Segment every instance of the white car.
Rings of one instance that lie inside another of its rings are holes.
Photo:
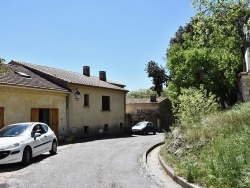
[[[24,123],[13,124],[3,127],[0,131],[0,164],[4,164],[22,162],[23,165],[28,165],[33,157],[37,156],[46,152],[50,152],[52,155],[57,153],[57,146],[58,144],[56,136],[54,133],[46,124],[38,122],[28,122]]]

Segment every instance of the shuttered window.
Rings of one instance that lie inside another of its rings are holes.
[[[4,107],[0,107],[0,130],[3,126],[4,128]]]
[[[110,96],[102,96],[102,111],[110,111]]]

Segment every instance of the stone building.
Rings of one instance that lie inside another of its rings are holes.
[[[167,98],[158,98],[157,99],[155,95],[149,98],[131,99],[127,99],[126,102],[126,112],[129,126],[131,127],[137,123],[141,121],[149,121],[153,122],[156,126],[157,127],[157,131],[168,130],[170,126],[174,123],[174,118],[171,107],[171,103],[169,99]]]

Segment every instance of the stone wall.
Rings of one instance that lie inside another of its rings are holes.
[[[242,102],[250,101],[250,72],[241,72],[239,75],[239,92],[238,101],[244,101]]]

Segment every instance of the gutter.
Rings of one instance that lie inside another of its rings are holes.
[[[39,88],[27,86],[17,86],[11,85],[0,83],[0,87],[6,87],[17,88],[24,89],[35,90],[42,91],[55,92],[66,93],[70,93],[69,91],[65,90],[50,89],[43,88]]]

